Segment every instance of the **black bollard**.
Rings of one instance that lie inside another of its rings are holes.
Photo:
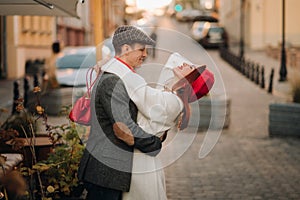
[[[243,74],[246,78],[247,76],[247,70],[248,62],[250,61],[245,61],[243,69]]]
[[[250,79],[251,79],[251,72],[252,64],[251,60],[248,64],[247,73],[247,78]]]
[[[26,76],[24,78],[24,87],[23,85],[24,89],[24,108],[28,107],[27,106],[28,100],[29,84],[29,78],[30,77]]]
[[[19,83],[18,81],[14,81],[13,86],[13,102],[12,113],[11,113],[12,115],[16,113],[16,108],[18,104],[17,100],[18,100],[20,96],[19,95]]]
[[[274,68],[272,68],[270,76],[269,86],[268,91],[268,93],[272,93],[273,89],[273,82],[274,72]]]
[[[264,66],[262,66],[261,73],[261,79],[260,86],[261,88],[265,88],[265,80],[264,75],[265,77],[264,72]]]
[[[39,85],[38,75],[36,73],[34,76],[33,83],[34,87],[40,86]]]
[[[260,67],[258,63],[256,66],[256,73],[255,78],[255,82],[258,86],[259,82],[259,77],[260,79],[259,75],[259,71]]]
[[[245,70],[244,68],[245,72],[245,75],[248,79],[249,77],[249,71],[250,61],[247,61],[246,65],[245,66]]]
[[[241,61],[240,71],[243,75],[244,73],[244,67],[246,62],[244,56]]]
[[[241,62],[240,58],[235,55],[234,58],[235,56],[235,69],[239,71],[240,63]]]
[[[244,74],[244,70],[245,60],[246,59],[242,58],[240,64],[240,68],[239,69],[240,73]]]
[[[254,76],[255,78],[255,64],[254,62],[251,66],[251,78],[250,76],[251,81],[254,81],[255,80]]]

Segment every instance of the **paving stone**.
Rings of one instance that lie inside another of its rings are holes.
[[[300,138],[269,138],[268,133],[267,124],[268,112],[267,108],[269,103],[279,99],[275,96],[269,95],[265,93],[257,92],[256,86],[246,84],[247,91],[232,89],[236,85],[244,82],[243,77],[231,70],[229,66],[221,61],[219,61],[215,52],[209,52],[210,54],[222,68],[221,72],[223,76],[228,95],[232,98],[231,122],[230,127],[222,132],[217,144],[209,154],[205,158],[201,159],[197,157],[202,143],[205,136],[205,132],[199,132],[196,137],[194,142],[189,148],[180,158],[165,169],[167,182],[167,189],[169,200],[178,199],[185,199],[188,195],[192,199],[231,199],[247,199],[251,200],[268,199],[300,199],[299,189],[300,177]],[[188,187],[193,187],[189,195],[186,194],[181,198],[180,193],[176,193],[176,198],[172,195],[173,188],[182,189]],[[251,104],[256,104],[253,109],[249,109]],[[174,177],[182,179],[174,181]],[[235,76],[235,82],[230,77]],[[259,102],[254,103],[252,99]],[[231,76],[226,70],[230,71]]]

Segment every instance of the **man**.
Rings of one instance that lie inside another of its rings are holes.
[[[43,78],[44,82],[43,80],[42,90],[45,91],[49,90],[59,88],[59,84],[57,80],[56,73],[56,61],[61,51],[61,46],[59,41],[57,41],[52,43],[52,55],[47,59],[45,64],[46,68],[46,70],[45,74]]]
[[[139,110],[145,117],[152,118],[151,115],[156,114],[163,114],[166,109],[171,110],[175,108],[167,105],[166,98],[174,102],[178,107],[182,107],[181,100],[175,95],[171,93],[153,89],[147,86],[145,80],[135,73],[134,68],[139,67],[143,62],[147,56],[146,45],[154,45],[155,43],[149,36],[139,29],[133,26],[121,26],[115,32],[113,38],[113,45],[115,49],[116,56],[106,63],[101,69],[103,73],[95,85],[93,90],[91,102],[92,121],[90,133],[86,148],[79,167],[78,176],[85,184],[88,192],[87,199],[99,199],[118,200],[122,198],[122,192],[130,189],[133,154],[134,147],[135,148],[151,156],[155,156],[160,152],[164,135],[160,137],[147,133],[137,125],[137,114]],[[133,136],[133,140],[125,141],[124,137],[121,141],[114,133],[113,126],[115,122],[120,122],[126,125]],[[154,105],[161,105],[158,110]]]

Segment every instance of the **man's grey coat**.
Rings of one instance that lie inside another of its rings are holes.
[[[95,85],[92,93],[91,104],[92,118],[90,134],[85,151],[80,163],[78,174],[79,180],[104,187],[125,191],[129,191],[130,187],[133,155],[133,149],[136,148],[149,155],[154,156],[158,154],[161,148],[161,142],[159,138],[151,134],[144,132],[136,123],[138,110],[134,103],[130,99],[123,82],[118,76],[110,73],[104,72]],[[129,146],[115,137],[112,126],[114,122],[122,122],[126,124],[133,134],[135,143],[134,146]]]

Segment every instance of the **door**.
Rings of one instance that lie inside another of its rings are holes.
[[[6,17],[4,16],[0,16],[0,79],[5,78],[6,78],[7,74],[7,72],[6,65],[7,67],[6,60]]]

